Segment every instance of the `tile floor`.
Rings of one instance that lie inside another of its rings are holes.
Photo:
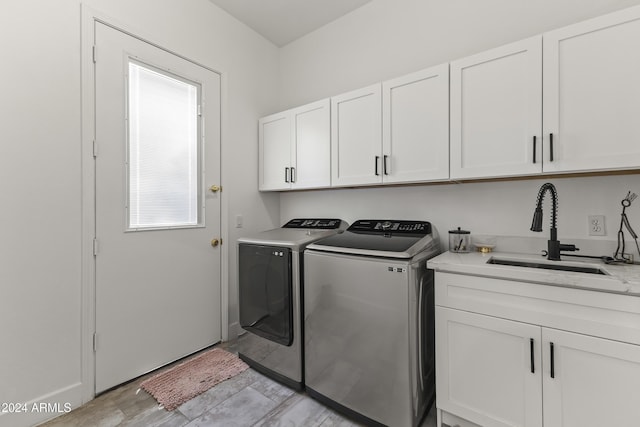
[[[315,401],[302,392],[296,392],[266,377],[252,369],[248,369],[235,377],[222,383],[170,412],[158,407],[157,403],[153,397],[143,390],[138,391],[141,382],[154,372],[125,384],[103,394],[77,409],[42,425],[48,427],[78,427],[93,426],[100,427],[123,426],[165,427],[252,426],[348,427],[360,425]],[[436,427],[435,412],[432,407],[429,413],[422,422],[421,427]],[[233,345],[221,344],[225,348],[233,352]]]

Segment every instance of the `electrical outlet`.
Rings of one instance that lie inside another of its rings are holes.
[[[606,236],[605,223],[605,219],[604,215],[589,215],[588,218],[589,236]]]

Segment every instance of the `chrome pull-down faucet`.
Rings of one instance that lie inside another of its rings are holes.
[[[547,191],[551,193],[552,203],[550,238],[548,242],[547,260],[561,261],[560,254],[561,251],[575,251],[580,250],[572,244],[561,244],[557,238],[557,191],[555,187],[552,183],[544,183],[539,190],[537,198],[536,205],[530,230],[536,232],[542,232],[542,216],[543,218],[542,202]]]

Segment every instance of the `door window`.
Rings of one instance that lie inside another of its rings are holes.
[[[127,222],[129,231],[163,228],[202,226],[201,155],[199,108],[201,88],[199,84],[170,73],[129,59],[128,69],[127,118]]]

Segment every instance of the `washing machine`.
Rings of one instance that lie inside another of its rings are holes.
[[[304,389],[304,357],[303,338],[304,330],[302,321],[303,275],[304,268],[303,253],[309,243],[343,232],[348,225],[340,219],[312,218],[301,218],[289,221],[280,228],[273,229],[238,239],[239,322],[245,332],[238,339],[237,346],[239,357],[256,370],[292,388],[299,390]]]
[[[416,427],[434,400],[435,394],[435,347],[433,272],[425,267],[427,260],[441,252],[437,233],[429,222],[398,220],[357,220],[343,233],[310,243],[304,254],[305,271],[304,316],[305,340],[305,384],[308,395],[367,425],[375,426]]]

